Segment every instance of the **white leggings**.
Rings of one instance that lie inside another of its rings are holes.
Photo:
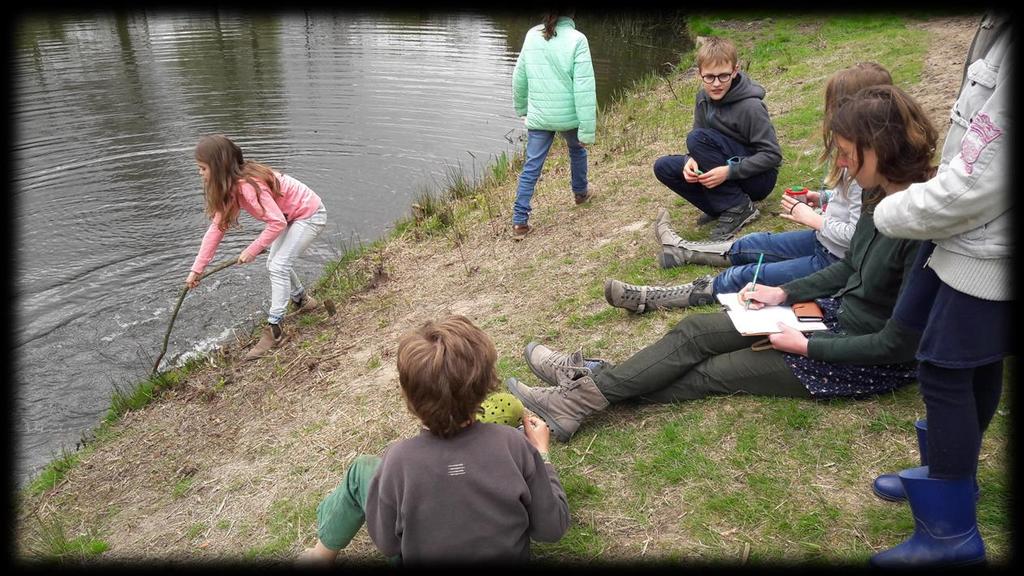
[[[268,323],[279,324],[285,314],[289,298],[299,301],[304,293],[304,288],[293,268],[295,261],[325,228],[327,216],[325,207],[321,204],[320,208],[308,218],[292,221],[271,245],[267,262],[272,291],[270,308],[268,312]]]

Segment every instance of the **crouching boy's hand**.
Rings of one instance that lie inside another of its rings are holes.
[[[531,413],[524,412],[523,417],[523,421],[524,431],[529,442],[541,453],[546,454],[549,450],[550,429],[543,419]]]

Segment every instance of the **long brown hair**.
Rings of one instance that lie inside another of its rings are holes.
[[[258,191],[260,182],[269,188],[273,196],[281,196],[280,186],[272,168],[263,164],[244,160],[242,151],[234,142],[221,134],[202,136],[195,148],[195,159],[208,165],[209,169],[207,180],[204,185],[207,217],[213,218],[218,212],[221,216],[219,227],[223,232],[237,223],[239,210],[238,197],[240,181],[244,180]]]
[[[877,158],[877,172],[891,182],[902,183],[922,182],[927,180],[936,172],[932,162],[938,138],[938,133],[922,108],[913,98],[897,87],[884,85],[863,88],[839,107],[831,118],[830,129],[836,135],[851,141],[855,147],[858,166],[863,166],[864,149],[873,149]],[[884,196],[877,190],[864,192],[863,206],[870,209]]]
[[[574,18],[574,10],[565,8],[559,8],[548,11],[543,18],[543,35],[545,40],[550,40],[550,38],[557,35],[555,29],[559,18],[565,16],[570,18]]]
[[[499,388],[496,368],[497,352],[492,340],[466,317],[455,315],[439,322],[430,321],[402,336],[398,345],[397,362],[400,383],[407,406],[431,432],[443,438],[454,436],[466,422],[475,416],[478,408],[488,393]]]
[[[835,72],[829,79],[825,88],[825,100],[822,130],[824,148],[819,158],[820,163],[828,163],[829,171],[825,179],[825,187],[836,188],[842,178],[844,170],[837,165],[835,158],[838,151],[829,127],[832,116],[843,103],[863,88],[876,85],[893,85],[891,74],[884,66],[873,62],[861,62]],[[838,191],[844,195],[851,179],[847,177]]]

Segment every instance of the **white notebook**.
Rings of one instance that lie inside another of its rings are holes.
[[[770,305],[756,310],[752,309],[746,310],[743,303],[739,301],[738,293],[719,293],[716,298],[727,308],[727,313],[739,333],[743,335],[762,335],[782,332],[776,323],[781,322],[802,332],[828,330],[827,326],[821,322],[803,322],[798,320],[791,307],[787,305]]]

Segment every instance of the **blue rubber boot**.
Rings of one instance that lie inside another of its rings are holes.
[[[877,554],[870,559],[871,565],[878,567],[963,566],[983,563],[985,559],[985,547],[977,528],[975,489],[973,478],[969,476],[951,480],[932,478],[928,477],[929,466],[923,466],[902,471],[898,475],[904,486],[915,522],[914,532],[909,539],[895,547]]]
[[[895,502],[901,502],[906,500],[906,494],[897,474],[893,473],[887,473],[879,476],[874,480],[872,488],[875,495],[884,500]],[[921,467],[928,465],[927,456],[927,423],[925,419],[920,419],[915,422],[915,427],[917,432]]]
[[[875,495],[884,500],[894,502],[902,502],[907,500],[903,485],[896,473],[879,475],[874,481],[872,488]],[[927,423],[925,419],[920,419],[915,422],[917,434],[921,466],[928,466],[927,449]],[[975,499],[980,498],[980,489],[974,475]]]

